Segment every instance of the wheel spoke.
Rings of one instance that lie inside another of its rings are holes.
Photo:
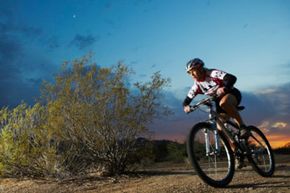
[[[233,153],[225,135],[223,133],[217,132],[213,129],[210,123],[203,122],[198,124],[193,127],[188,137],[187,145],[187,149],[190,160],[197,173],[202,180],[208,184],[215,187],[225,187],[232,180],[234,173],[234,160]]]
[[[208,135],[210,151],[208,155],[206,155],[206,152],[200,152],[199,148],[194,149],[194,153],[199,154],[200,159],[198,161],[198,165],[199,163],[201,169],[206,175],[215,180],[222,180],[226,177],[229,172],[229,168],[228,164],[231,162],[228,162],[229,156],[228,154],[227,156],[227,149],[224,144],[222,140],[218,145],[219,145],[222,153],[218,153],[215,147],[214,134],[212,130],[207,130],[207,135]],[[201,141],[202,137],[196,137],[198,138],[194,140],[194,146],[197,147],[201,145],[202,144],[206,144],[206,142],[205,141]],[[202,132],[197,135],[197,136],[202,135],[204,135],[203,131],[199,131]],[[207,160],[207,164],[204,163],[205,160]],[[206,140],[206,138],[203,139]]]
[[[274,164],[274,159],[271,147],[265,136],[263,134],[258,128],[251,126],[250,128],[251,130],[251,134],[248,140],[248,147],[251,153],[248,157],[248,158],[252,165],[255,170],[261,175],[266,177],[272,175],[274,171],[275,163]]]

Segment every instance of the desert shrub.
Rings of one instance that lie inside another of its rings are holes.
[[[288,142],[288,143],[281,147],[274,149],[274,152],[278,154],[290,154],[290,142]]]
[[[48,175],[62,177],[69,175],[81,174],[93,168],[101,168],[111,175],[122,173],[135,163],[139,163],[153,155],[147,143],[140,143],[137,138],[147,135],[149,123],[155,118],[169,113],[168,109],[161,105],[162,89],[169,84],[169,80],[161,77],[160,73],[154,73],[148,82],[129,84],[129,76],[132,72],[123,64],[106,68],[101,68],[94,64],[89,64],[89,57],[84,57],[71,63],[65,63],[62,69],[56,76],[52,83],[44,82],[41,89],[42,95],[40,102],[31,107],[23,103],[13,109],[2,108],[0,112],[0,126],[1,130],[0,141],[0,174],[12,176],[44,176]]]
[[[153,141],[153,152],[155,156],[155,160],[153,161],[158,162],[167,161],[168,153],[168,149],[167,147],[169,142],[170,144],[170,141],[166,140],[155,140],[157,141]]]
[[[153,143],[150,139],[146,138],[138,138],[135,145],[135,151],[133,155],[129,157],[131,158],[131,160],[130,162],[132,165],[137,164],[137,168],[142,168],[150,165],[154,163],[155,159],[155,155],[153,149]]]
[[[31,107],[24,103],[22,103],[13,109],[3,108],[0,111],[0,126],[1,130],[0,139],[0,174],[7,176],[38,176],[53,175],[56,171],[56,167],[57,160],[55,152],[55,146],[51,145],[50,142],[51,137],[48,128],[46,127],[47,113],[46,108],[38,103]]]
[[[169,142],[167,146],[168,151],[167,160],[170,161],[177,163],[183,163],[186,157],[186,145],[183,143],[173,142]]]
[[[166,161],[175,162],[177,163],[184,162],[184,160],[187,156],[186,151],[186,147],[185,143],[181,143],[173,141],[167,140],[154,140],[156,141],[152,141],[153,145],[153,153],[155,158],[154,161],[157,162],[162,162]]]
[[[109,68],[102,68],[93,64],[89,65],[86,57],[82,59],[74,61],[71,68],[67,65],[64,65],[63,69],[56,77],[54,83],[45,83],[42,88],[43,98],[47,105],[48,113],[48,126],[55,135],[56,144],[64,144],[58,150],[60,157],[60,164],[62,167],[62,171],[73,173],[85,172],[88,168],[95,166],[106,168],[109,174],[118,174],[124,172],[132,162],[138,155],[137,138],[145,135],[149,131],[147,126],[154,118],[168,113],[168,109],[163,107],[160,102],[163,87],[168,85],[169,80],[161,77],[160,73],[153,74],[150,81],[145,83],[138,82],[132,85],[128,81],[131,72],[126,66],[122,64]]]

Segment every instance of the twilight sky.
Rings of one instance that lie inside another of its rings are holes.
[[[165,102],[170,105],[175,112],[173,116],[154,122],[152,126],[156,138],[184,139],[193,123],[205,118],[203,113],[196,113],[186,116],[182,111],[181,104],[189,88],[193,84],[192,80],[185,72],[185,65],[188,60],[195,57],[201,57],[205,62],[207,67],[220,69],[232,73],[238,77],[237,87],[242,91],[243,97],[242,103],[247,107],[243,114],[247,123],[260,126],[265,131],[273,146],[283,145],[290,140],[290,83],[289,79],[290,63],[290,0],[242,0],[238,1],[224,0],[216,1],[208,0],[56,0],[0,0],[0,106],[14,106],[23,100],[32,104],[35,97],[39,95],[38,87],[42,80],[51,80],[64,61],[78,58],[90,52],[94,53],[93,59],[99,66],[110,66],[121,61],[133,68],[136,74],[132,77],[132,81],[147,81],[153,72],[160,71],[164,77],[171,77],[171,87],[166,89]]]

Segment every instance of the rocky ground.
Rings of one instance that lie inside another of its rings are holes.
[[[255,173],[250,166],[236,171],[233,179],[227,188],[214,188],[204,184],[192,169],[188,168],[184,165],[174,165],[158,166],[148,169],[145,171],[113,178],[93,176],[81,177],[58,181],[50,179],[35,180],[29,179],[0,179],[0,192],[11,193],[66,193],[70,192],[85,193],[105,193],[109,192],[136,193],[140,192],[151,193],[164,193],[166,192],[171,193],[206,192],[210,193],[215,192],[233,192],[240,193],[249,192],[253,193],[264,192],[283,193],[290,192],[290,162],[286,163],[277,163],[276,171],[273,177],[267,178],[262,177]]]

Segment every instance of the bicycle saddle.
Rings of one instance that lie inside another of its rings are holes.
[[[238,111],[241,111],[245,109],[245,106],[239,106],[237,107]]]

